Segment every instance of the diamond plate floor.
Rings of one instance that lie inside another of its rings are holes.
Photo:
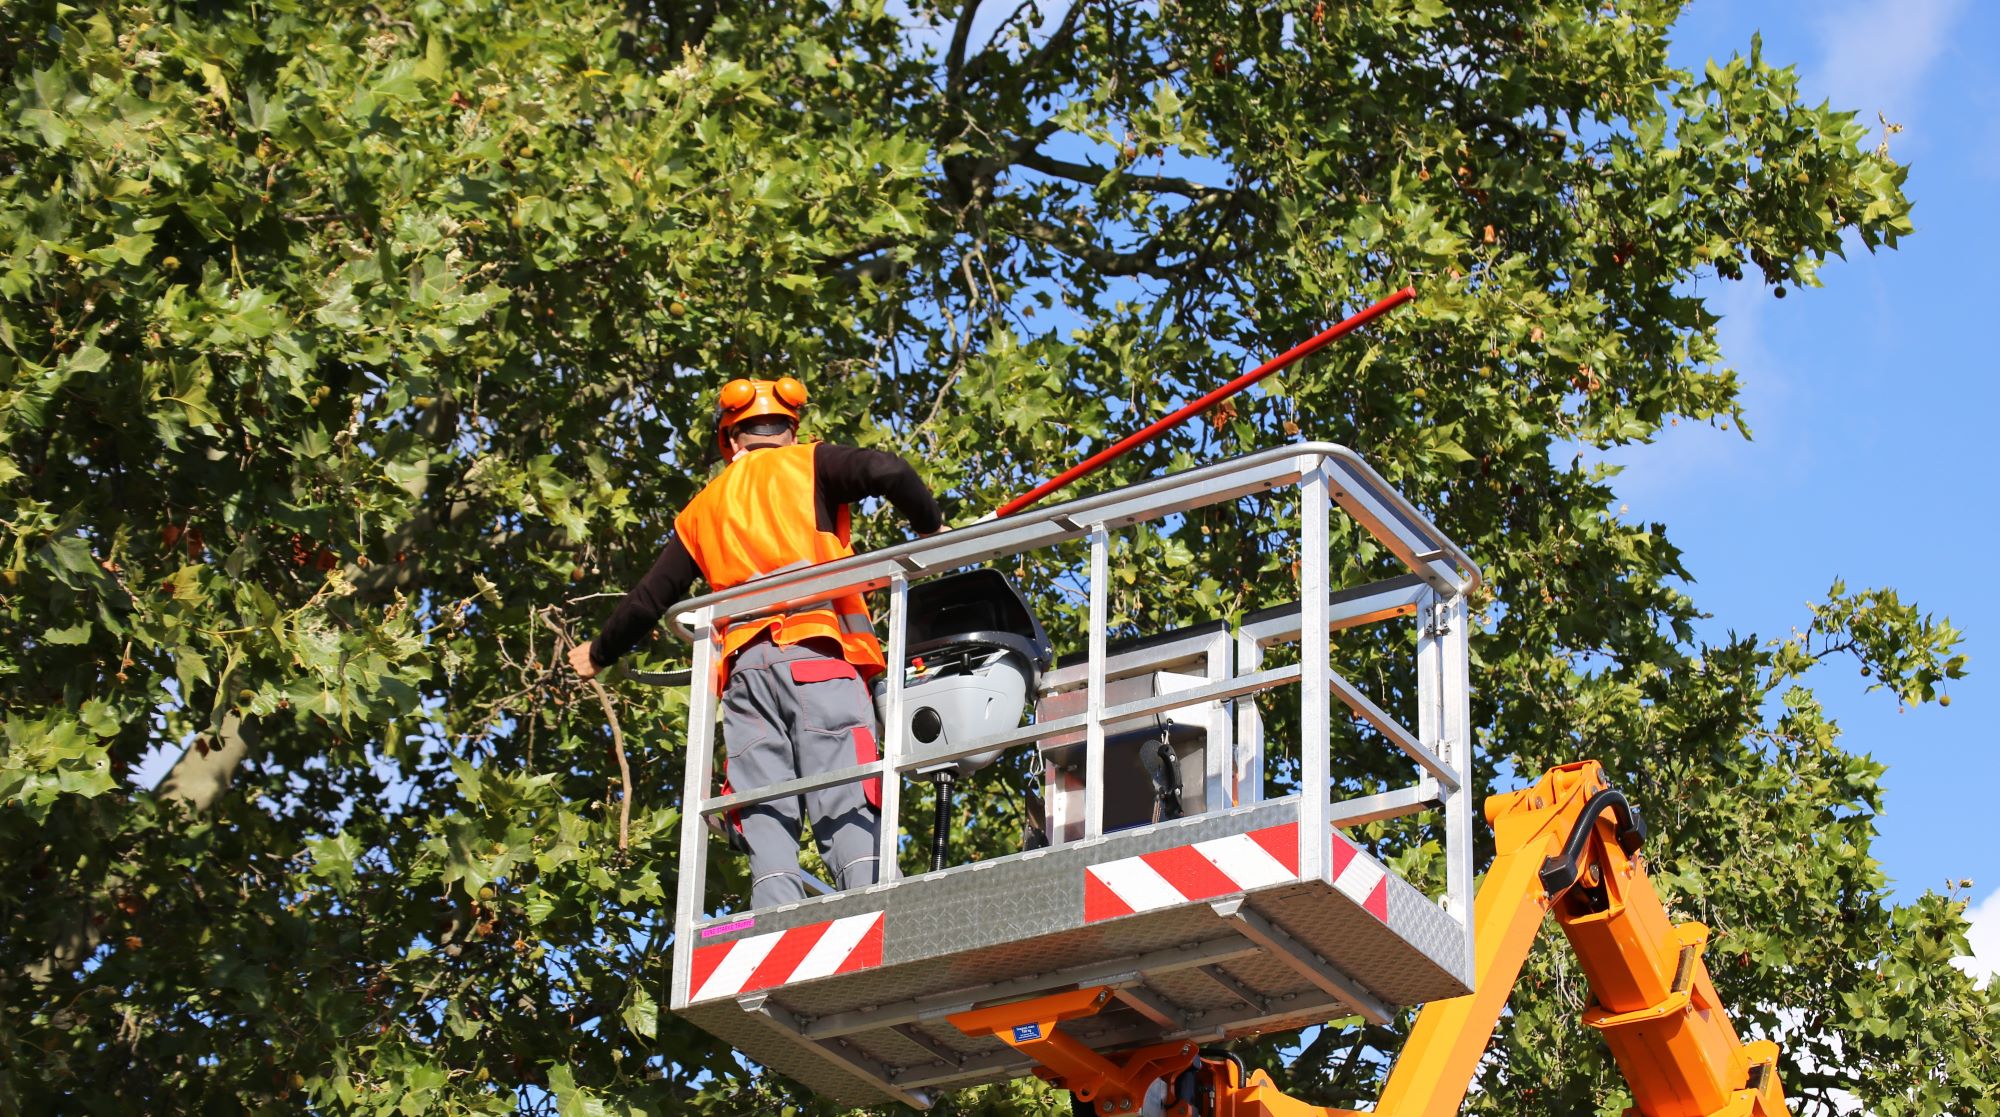
[[[694,944],[711,952],[762,935],[760,975],[797,961],[763,944],[798,929],[802,948],[831,921],[881,912],[878,964],[870,953],[850,972],[738,991],[733,986],[693,1001],[686,987],[672,989],[672,1008],[751,1059],[843,1104],[925,1103],[934,1092],[1013,1077],[1028,1070],[1017,1054],[996,1040],[965,1038],[943,1018],[969,1007],[1078,985],[1110,984],[1126,992],[1099,1016],[1065,1026],[1104,1051],[1183,1036],[1203,1041],[1290,1029],[1353,1012],[1322,975],[1329,970],[1391,1009],[1464,994],[1470,987],[1462,925],[1407,883],[1388,873],[1385,903],[1374,913],[1325,879],[1288,880],[1233,894],[1309,961],[1289,960],[1251,938],[1213,905],[1233,897],[1216,896],[1086,923],[1085,870],[1131,857],[1295,822],[1295,800],[1283,799],[910,878],[757,915]]]

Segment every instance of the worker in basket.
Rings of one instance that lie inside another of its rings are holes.
[[[698,573],[718,592],[758,577],[850,556],[850,504],[868,497],[886,497],[922,536],[943,528],[937,501],[910,465],[892,453],[797,439],[797,427],[809,395],[803,383],[789,376],[774,380],[733,379],[720,391],[716,435],[726,466],[676,517],[672,534],[647,574],[620,601],[596,639],[571,651],[570,664],[585,679],[613,663],[645,638],[665,610],[684,595]],[[808,609],[729,625],[722,635],[721,699],[726,788],[745,791],[878,759],[875,713],[867,682],[884,672],[885,658],[863,598],[853,593]],[[803,804],[825,861],[843,890],[875,882],[880,781],[868,779],[743,808],[731,820],[749,854],[755,909],[804,898],[798,855]]]

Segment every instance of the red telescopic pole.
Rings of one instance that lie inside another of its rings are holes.
[[[1264,378],[1317,351],[1333,341],[1414,299],[1414,288],[1405,287],[1249,372],[1234,379],[1087,458],[1053,478],[1003,504],[994,515],[1003,517],[1030,507],[1054,492],[1091,473],[1169,428],[1195,415]]]

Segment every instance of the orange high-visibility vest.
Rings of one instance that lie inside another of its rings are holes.
[[[726,590],[758,577],[851,556],[849,510],[844,504],[835,511],[835,530],[830,533],[818,529],[815,502],[816,484],[814,443],[753,450],[739,455],[687,505],[674,522],[677,535],[714,591]],[[867,608],[860,594],[847,594],[816,608],[729,625],[723,634],[723,674],[730,656],[765,630],[777,644],[791,644],[819,636],[839,643],[844,658],[868,678],[884,670],[886,662]]]

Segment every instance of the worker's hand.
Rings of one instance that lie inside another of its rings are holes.
[[[569,663],[582,679],[591,679],[598,673],[598,669],[591,659],[589,642],[574,644],[568,654]]]

